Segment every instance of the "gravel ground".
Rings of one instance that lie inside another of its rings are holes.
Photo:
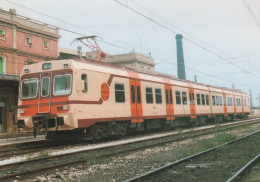
[[[121,181],[144,173],[158,167],[181,158],[185,156],[189,155],[205,149],[213,144],[216,145],[220,143],[211,141],[214,135],[208,135],[206,136],[200,137],[192,139],[182,140],[184,141],[170,143],[155,147],[131,152],[106,158],[92,159],[82,163],[79,165],[72,166],[61,169],[57,169],[40,176],[34,177],[29,176],[23,179],[18,179],[18,181],[55,181],[53,182],[62,181]],[[260,129],[260,124],[252,126],[247,126],[240,129],[224,132],[240,137],[245,135],[249,133]]]

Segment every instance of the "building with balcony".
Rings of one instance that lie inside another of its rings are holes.
[[[22,16],[17,14],[16,13],[15,9],[10,9],[10,11],[6,11],[0,8],[0,132],[6,131],[10,131],[14,129],[18,93],[19,77],[24,64],[30,64],[47,60],[57,59],[58,55],[58,41],[60,37],[58,28]]]

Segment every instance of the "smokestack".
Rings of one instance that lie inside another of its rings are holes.
[[[175,38],[176,38],[177,54],[177,64],[178,78],[186,80],[185,68],[184,61],[183,49],[182,42],[182,38],[183,38],[181,34],[177,34]]]
[[[197,76],[195,74],[194,79],[196,83],[197,81]]]

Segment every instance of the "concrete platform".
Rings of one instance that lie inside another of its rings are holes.
[[[38,141],[41,141],[45,140],[45,136],[41,135],[42,136],[38,136],[35,138],[32,136],[20,136],[5,138],[0,139],[0,147],[3,146],[16,144],[27,143]],[[2,133],[1,135],[3,135]]]

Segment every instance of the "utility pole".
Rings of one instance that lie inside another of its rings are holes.
[[[233,84],[232,83],[232,88],[235,89],[235,85]]]
[[[260,109],[260,92],[259,95],[259,105],[258,109]]]
[[[251,89],[249,90],[250,96],[250,107],[252,110],[253,106],[253,101],[252,96]]]

